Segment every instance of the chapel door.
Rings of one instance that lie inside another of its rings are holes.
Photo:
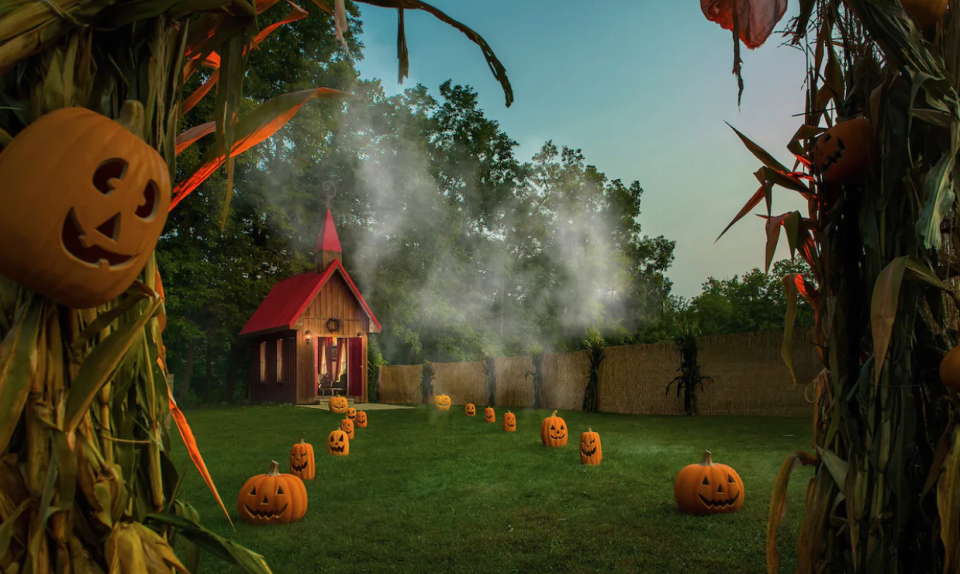
[[[363,395],[363,374],[365,365],[365,361],[363,355],[363,338],[348,338],[348,359],[349,363],[347,375],[348,381],[348,396],[355,397],[359,397]]]

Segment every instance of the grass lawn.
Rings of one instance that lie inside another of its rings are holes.
[[[186,413],[205,459],[238,531],[233,534],[195,469],[185,480],[184,497],[197,508],[205,526],[265,556],[275,573],[357,572],[527,572],[756,573],[765,572],[764,545],[769,499],[776,472],[788,453],[809,447],[809,419],[734,417],[669,417],[561,412],[572,432],[565,448],[549,449],[540,444],[539,427],[548,410],[517,410],[518,432],[504,433],[499,422],[507,409],[497,408],[498,423],[484,424],[481,405],[478,416],[466,418],[460,405],[444,413],[422,406],[412,410],[369,411],[369,428],[357,430],[348,458],[327,456],[324,442],[343,415],[290,406],[190,410]],[[290,525],[254,527],[237,521],[236,498],[244,479],[267,471],[271,458],[287,473],[290,446],[303,437],[316,447],[317,479],[306,482],[309,504],[305,519]],[[673,500],[674,477],[685,465],[699,462],[704,449],[712,450],[715,462],[731,465],[745,482],[745,503],[739,513],[710,516],[681,515]],[[795,543],[810,468],[796,470],[789,491],[789,512],[781,527],[781,571],[791,572],[796,568]],[[601,435],[604,457],[601,466],[581,466],[578,454],[579,435],[590,426]],[[205,554],[200,567],[203,573],[233,571],[219,560]],[[186,455],[175,429],[174,460],[182,463]]]

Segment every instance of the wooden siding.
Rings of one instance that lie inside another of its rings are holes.
[[[252,341],[251,366],[249,380],[250,399],[254,402],[293,402],[296,396],[297,382],[296,332],[291,331],[276,333],[255,337]],[[263,382],[260,378],[260,343],[266,343],[266,376]],[[277,380],[277,340],[282,340],[283,370],[280,381]]]

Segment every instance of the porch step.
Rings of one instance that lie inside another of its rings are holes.
[[[315,397],[312,404],[317,405],[323,408],[329,408],[329,401],[330,397]],[[347,398],[347,402],[348,406],[353,406],[357,404],[356,399],[352,398]]]

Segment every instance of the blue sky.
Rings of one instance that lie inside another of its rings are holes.
[[[547,139],[582,150],[587,160],[612,179],[639,180],[644,189],[641,220],[644,234],[663,235],[677,242],[675,263],[669,272],[677,295],[694,296],[707,276],[729,277],[763,265],[764,241],[763,220],[748,216],[715,244],[714,240],[759,185],[752,174],[761,166],[723,121],[731,123],[787,165],[793,165],[786,144],[802,122],[803,102],[804,56],[796,48],[781,47],[779,34],[755,51],[743,49],[745,92],[738,112],[736,79],[732,74],[732,35],[703,17],[698,1],[605,0],[599,3],[568,0],[431,0],[432,4],[482,34],[502,61],[514,88],[515,104],[506,109],[502,92],[486,65],[479,48],[457,31],[423,12],[406,11],[406,33],[410,56],[410,75],[402,86],[397,83],[396,11],[361,5],[366,59],[358,64],[364,78],[380,78],[388,94],[422,83],[434,93],[444,80],[472,86],[479,92],[481,108],[521,145],[517,156],[527,161]],[[790,191],[775,191],[774,214],[799,209],[805,214],[805,204]],[[788,256],[783,239],[777,258]],[[780,28],[797,9],[793,2]]]

